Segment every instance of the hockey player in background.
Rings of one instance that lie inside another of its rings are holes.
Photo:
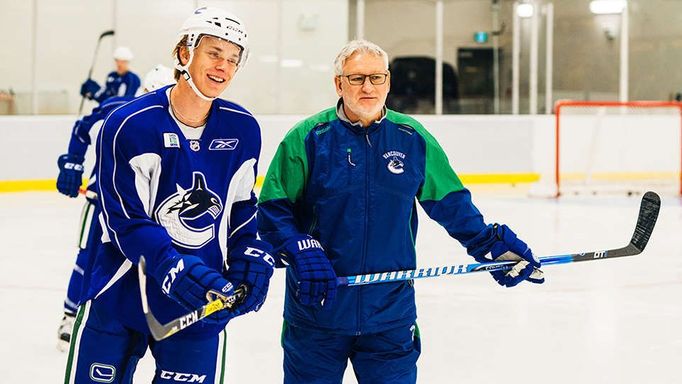
[[[536,283],[544,282],[539,263],[530,250],[506,225],[486,225],[469,192],[452,169],[442,148],[417,120],[386,108],[385,101],[390,88],[387,54],[375,44],[357,39],[347,44],[336,57],[334,83],[339,99],[337,105],[298,123],[283,139],[269,168],[259,200],[259,234],[275,248],[275,254],[287,268],[286,290],[282,339],[285,383],[340,383],[349,358],[359,383],[415,383],[420,344],[413,283],[408,281],[353,287],[337,287],[336,277],[416,268],[415,240],[417,229],[417,200],[429,216],[445,228],[479,262],[494,260],[517,260],[517,264],[508,272],[491,272],[499,285],[510,287],[526,280]]]
[[[108,74],[104,87],[100,86],[97,82],[89,78],[81,85],[80,95],[90,100],[94,100],[100,103],[107,99],[115,96],[128,97],[134,97],[140,86],[140,80],[138,76],[129,69],[130,62],[134,57],[132,51],[127,47],[122,46],[115,49],[113,53],[116,69]]]
[[[183,23],[175,50],[177,85],[146,94],[119,108],[107,118],[98,137],[100,221],[105,232],[75,321],[66,373],[66,382],[85,383],[97,382],[130,383],[138,361],[148,348],[156,361],[155,382],[163,380],[192,380],[206,384],[222,382],[225,366],[225,326],[231,318],[259,309],[265,299],[274,264],[269,244],[256,239],[256,200],[253,189],[261,144],[260,129],[254,117],[240,105],[217,98],[228,86],[248,55],[247,33],[242,22],[232,14],[216,8],[199,8]],[[151,312],[163,323],[182,316],[208,303],[208,297],[226,299],[233,296],[236,287],[246,285],[248,293],[233,310],[221,310],[166,339],[157,342],[152,339],[142,311],[137,265],[143,255],[146,262],[146,294]]]
[[[91,173],[85,195],[86,202],[82,210],[78,238],[78,252],[75,265],[70,278],[64,303],[64,314],[58,330],[58,350],[65,351],[68,347],[72,329],[80,297],[84,273],[92,259],[89,255],[96,254],[102,231],[97,219],[100,211],[96,196],[96,164]],[[78,196],[84,170],[85,155],[91,142],[90,135],[91,128],[98,122],[103,120],[115,109],[132,100],[133,96],[115,96],[105,100],[88,115],[77,121],[72,130],[67,153],[59,156],[57,163],[59,170],[57,181],[57,188],[60,193],[73,198]],[[172,70],[159,64],[144,76],[143,93],[153,91],[167,85],[175,83]]]

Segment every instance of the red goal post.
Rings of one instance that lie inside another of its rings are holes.
[[[668,188],[674,187],[674,194],[682,194],[682,103],[671,101],[632,101],[628,102],[606,101],[580,101],[560,100],[555,105],[555,156],[554,179],[557,197],[564,193],[564,184],[568,184],[569,174],[573,171],[575,181],[586,190],[599,183],[598,178],[605,184],[615,184],[619,174],[623,179],[620,187],[625,193],[642,192],[637,188],[642,189],[661,187],[664,183]],[[610,170],[603,172],[605,164],[616,168],[618,172]],[[570,151],[562,159],[563,151]],[[623,161],[629,155],[631,160]],[[650,154],[642,150],[652,150]],[[596,194],[596,187],[591,193]]]

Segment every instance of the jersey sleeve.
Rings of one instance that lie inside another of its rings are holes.
[[[471,242],[478,234],[487,229],[482,215],[473,202],[470,191],[465,188],[457,175],[450,165],[449,161],[445,153],[433,136],[421,127],[417,130],[424,140],[425,152],[425,160],[424,179],[422,185],[417,194],[417,199],[428,215],[446,229],[449,235],[457,240],[467,248],[471,247]]]
[[[94,108],[91,114],[85,116],[76,122],[73,127],[68,149],[68,153],[77,155],[84,157],[87,151],[88,146],[91,144],[90,131],[92,127],[96,122],[105,118],[107,110],[103,105]]]
[[[153,206],[149,196],[150,180],[158,177],[160,157],[153,147],[155,140],[145,139],[144,124],[134,124],[138,121],[132,116],[125,116],[121,113],[116,112],[108,117],[100,132],[97,151],[99,160],[98,179],[99,196],[104,220],[104,239],[108,237],[127,259],[136,264],[141,256],[145,257],[149,270],[152,274],[161,262],[170,257],[177,255],[166,229],[151,218]]]
[[[309,131],[300,125],[290,131],[279,145],[275,155],[268,169],[259,200],[259,215],[258,226],[259,232],[263,239],[271,244],[276,248],[280,246],[289,238],[304,232],[300,230],[294,213],[295,205],[303,195],[304,188],[308,175],[308,164],[305,146],[305,134]]]
[[[242,164],[242,168],[235,174],[234,185],[233,187],[232,182],[227,191],[233,190],[235,194],[234,202],[231,207],[230,221],[229,226],[230,230],[227,244],[229,250],[238,248],[242,244],[248,243],[257,238],[257,199],[253,190],[257,176],[258,160],[260,153],[261,145],[260,130],[256,122],[256,131],[257,135],[249,138],[250,144],[253,149],[247,156],[249,159]]]
[[[124,94],[119,96],[130,97],[134,97],[136,94],[141,84],[140,78],[135,74],[129,71],[129,75],[124,83],[126,87]]]

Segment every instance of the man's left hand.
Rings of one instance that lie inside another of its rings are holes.
[[[545,281],[543,272],[540,268],[540,263],[526,243],[519,239],[515,233],[505,225],[495,225],[496,235],[498,240],[493,243],[490,253],[494,261],[518,261],[509,271],[497,271],[491,272],[494,279],[501,285],[507,287],[512,287],[527,279],[531,283],[541,284]]]

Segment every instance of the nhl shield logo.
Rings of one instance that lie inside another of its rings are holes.
[[[397,175],[404,173],[404,163],[403,161],[406,157],[404,153],[397,151],[389,151],[383,154],[383,158],[388,160],[387,169],[392,173]]]

